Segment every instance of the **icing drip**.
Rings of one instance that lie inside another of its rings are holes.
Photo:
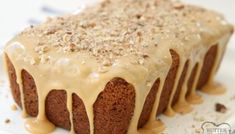
[[[67,108],[69,112],[70,124],[71,122],[70,134],[75,134],[74,128],[74,124],[72,123],[73,121],[73,115],[72,110],[73,112],[72,107],[72,93],[67,92]]]
[[[170,68],[172,61],[170,50],[174,50],[179,54],[180,62],[170,100],[165,114],[172,117],[176,112],[183,113],[189,113],[192,109],[188,103],[194,104],[201,103],[202,99],[196,92],[196,88],[203,65],[202,61],[206,53],[210,47],[216,44],[218,45],[218,51],[215,64],[208,83],[203,90],[210,93],[220,93],[221,88],[211,89],[216,85],[213,79],[222,58],[227,42],[231,35],[230,31],[232,26],[224,22],[223,18],[214,12],[195,7],[167,1],[163,1],[156,4],[154,0],[144,1],[138,2],[118,0],[99,5],[93,9],[88,9],[79,15],[62,17],[50,20],[44,24],[26,30],[9,42],[5,49],[6,54],[15,67],[17,80],[20,89],[23,114],[26,117],[21,73],[23,69],[28,71],[34,79],[37,88],[38,100],[38,114],[36,118],[26,120],[26,127],[29,132],[34,133],[47,133],[52,132],[56,127],[48,121],[45,112],[45,101],[48,93],[54,89],[65,89],[67,94],[67,108],[69,112],[71,128],[70,134],[75,134],[73,119],[72,108],[72,94],[74,93],[80,97],[84,104],[86,112],[88,117],[90,129],[90,134],[94,134],[94,114],[93,105],[96,101],[98,96],[103,90],[108,82],[114,78],[118,77],[125,80],[135,88],[135,106],[133,116],[129,125],[128,134],[160,133],[164,128],[163,123],[156,120],[156,115],[160,100],[160,97],[163,92],[164,81]],[[157,77],[160,78],[160,84],[148,123],[142,128],[137,130],[138,122],[147,96]],[[179,98],[175,105],[172,108],[173,100],[186,60],[190,60],[189,64],[187,74],[180,93]],[[186,100],[187,84],[193,65],[198,63],[198,67],[194,82],[193,83],[192,90]],[[86,22],[86,20],[92,20],[95,22]],[[112,10],[119,8],[121,10],[114,11]]]
[[[161,121],[157,120],[154,120],[156,121],[149,121],[147,125],[139,130],[139,133],[142,134],[157,134],[163,132],[164,128],[165,130],[165,126]]]
[[[186,75],[185,80],[182,86],[182,89],[181,89],[179,98],[175,105],[174,104],[173,109],[178,113],[184,114],[188,113],[192,111],[192,107],[190,105],[186,100],[186,94],[188,89],[187,88],[188,81],[191,73],[188,73],[192,71],[193,67],[191,63],[190,64],[190,60],[189,62],[188,68]]]
[[[199,62],[197,72],[195,78],[195,82],[193,83],[192,90],[189,95],[188,97],[187,95],[187,101],[192,104],[199,104],[203,102],[203,101],[202,97],[198,94],[196,92],[196,87],[199,80],[199,77],[201,72],[202,66],[202,62]]]
[[[207,83],[202,89],[203,92],[210,94],[222,94],[226,92],[226,87],[225,87],[221,84],[217,82],[214,81],[214,78],[217,70],[223,57],[224,52],[226,47],[228,43],[228,40],[225,39],[221,40],[221,43],[225,45],[218,45],[219,48],[217,50],[218,52],[217,53],[215,62],[211,72],[211,74]]]
[[[45,134],[53,132],[55,129],[55,128],[54,124],[53,124],[46,119],[45,120],[37,119],[27,119],[25,123],[26,130],[31,133],[36,134],[40,134],[44,133]]]
[[[20,78],[22,78],[21,73],[21,71],[16,71],[17,82],[19,85],[21,98],[21,102],[24,102],[24,98],[23,89],[22,79]],[[22,109],[23,109],[22,113],[22,117],[25,118],[27,117],[26,109],[25,108],[25,104],[24,103],[20,103],[22,104]]]
[[[203,87],[202,91],[208,94],[214,94],[214,95],[218,94],[222,94],[226,92],[226,87],[225,87],[221,84],[217,82],[213,82],[215,81],[209,83]]]
[[[173,98],[175,94],[177,87],[177,85],[180,79],[180,77],[183,71],[184,65],[184,64],[186,60],[181,58],[180,61],[180,63],[177,73],[175,80],[175,81],[172,92],[170,98],[170,100],[167,107],[166,111],[164,113],[165,115],[170,116],[174,116],[175,114],[175,112],[172,108],[172,104]]]

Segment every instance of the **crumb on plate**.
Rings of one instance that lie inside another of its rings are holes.
[[[12,121],[8,118],[6,119],[5,120],[5,124],[8,124]]]
[[[227,108],[225,105],[220,103],[216,103],[215,106],[215,111],[221,113],[226,113],[228,109]]]

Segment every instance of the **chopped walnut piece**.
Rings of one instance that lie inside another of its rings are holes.
[[[136,18],[139,19],[143,16],[140,14],[136,14]]]
[[[48,46],[44,45],[40,45],[36,46],[34,50],[35,50],[35,52],[39,54],[43,54],[49,50]]]
[[[216,103],[215,106],[215,111],[221,113],[226,113],[227,111],[227,107],[224,105],[220,103]]]
[[[56,33],[57,30],[55,29],[48,29],[45,34],[48,35]]]
[[[184,4],[177,2],[176,4],[175,2],[173,6],[175,7],[173,8],[179,10],[184,8]]]
[[[138,32],[137,33],[138,36],[142,36],[142,34],[140,31]]]
[[[70,31],[68,31],[65,33],[71,35],[73,33]]]
[[[68,46],[70,47],[70,51],[73,52],[76,50],[76,45],[72,43]]]
[[[6,120],[5,118],[5,123],[8,124],[12,121],[8,118]]]
[[[144,56],[143,54],[143,58],[146,58],[144,59],[149,58],[149,56],[145,54]]]
[[[104,0],[101,4],[102,9],[103,8],[107,6],[107,5],[111,3],[110,0]]]
[[[142,27],[146,25],[142,22],[138,22],[137,24]]]
[[[144,64],[144,59],[140,58],[138,61],[139,64],[142,65]]]

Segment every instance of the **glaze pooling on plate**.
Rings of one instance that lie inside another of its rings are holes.
[[[71,15],[50,19],[46,22],[37,26],[33,26],[25,30],[9,42],[5,48],[5,52],[13,64],[16,70],[17,82],[20,86],[23,114],[26,115],[24,104],[24,97],[22,92],[23,84],[22,86],[21,72],[23,69],[28,71],[34,78],[37,88],[39,111],[37,118],[28,124],[33,133],[36,129],[46,123],[43,127],[46,132],[53,130],[53,125],[49,123],[45,115],[45,100],[48,93],[54,89],[66,89],[67,95],[67,105],[70,115],[72,114],[72,93],[76,93],[83,100],[89,121],[90,127],[90,133],[94,134],[94,122],[93,105],[107,83],[114,78],[118,77],[122,78],[135,87],[136,99],[134,113],[128,131],[129,134],[138,133],[145,133],[153,131],[161,131],[158,129],[154,129],[156,122],[156,115],[164,83],[172,62],[170,50],[173,50],[179,54],[180,58],[179,68],[167,108],[165,115],[174,115],[174,111],[187,108],[186,113],[191,111],[188,103],[185,98],[187,87],[187,81],[182,85],[183,89],[180,93],[180,98],[174,110],[172,107],[172,102],[177,88],[177,84],[182,73],[185,63],[189,60],[187,72],[191,72],[194,66],[198,63],[198,70],[202,70],[203,60],[206,53],[212,46],[217,45],[218,51],[214,66],[210,75],[209,84],[214,83],[213,79],[222,58],[227,42],[231,36],[233,27],[225,21],[223,17],[215,12],[177,2],[154,0],[141,1],[127,0],[115,0],[103,2],[95,6],[85,9],[82,13],[75,15]],[[160,85],[151,115],[148,123],[143,129],[137,130],[138,121],[146,98],[156,78],[160,78]],[[200,71],[197,71],[196,77],[190,94],[191,98],[196,98],[195,94],[196,85],[200,75]],[[70,121],[73,126],[72,117],[70,116]],[[75,133],[72,126],[71,133]],[[190,78],[186,75],[186,81]]]

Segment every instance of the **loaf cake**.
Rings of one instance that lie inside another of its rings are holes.
[[[49,18],[45,23],[27,28],[11,40],[5,47],[5,61],[13,97],[18,106],[22,108],[24,117],[34,117],[26,120],[26,129],[32,133],[51,133],[56,126],[68,129],[71,133],[82,134],[116,134],[157,133],[164,129],[164,125],[156,117],[161,114],[172,116],[176,113],[185,114],[192,111],[192,104],[202,103],[202,98],[197,94],[198,90],[212,94],[219,94],[225,91],[222,85],[215,82],[214,77],[218,69],[225,51],[226,46],[233,32],[233,26],[225,21],[223,16],[213,11],[171,0],[106,0],[85,9],[80,13],[54,18]]]

